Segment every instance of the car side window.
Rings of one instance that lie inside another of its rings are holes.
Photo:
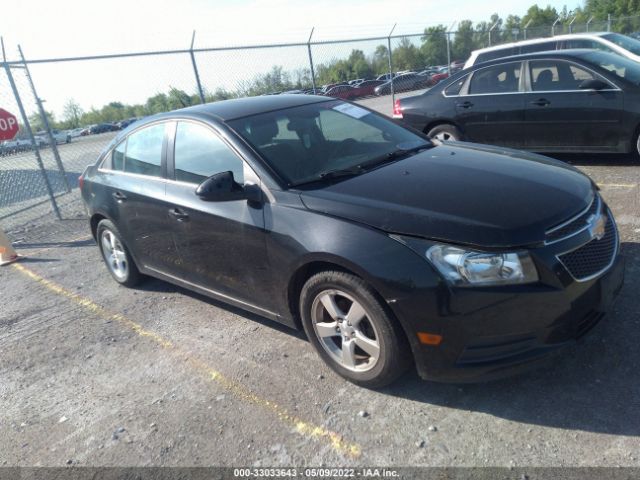
[[[142,129],[131,134],[127,139],[124,160],[124,171],[130,173],[158,177],[162,176],[161,162],[165,128],[165,124],[157,124]]]
[[[215,174],[227,171],[233,172],[234,180],[239,183],[244,183],[243,160],[232,151],[215,132],[205,126],[189,122],[178,122],[175,141],[174,162],[175,179],[179,181],[198,184]]]
[[[122,171],[124,166],[124,161],[126,144],[126,140],[115,147],[112,152],[111,165],[111,169],[115,170]]]
[[[549,60],[551,61],[530,61],[530,68],[532,91],[554,91],[579,90],[579,86],[583,81],[597,78],[594,74],[580,66],[569,62]]]
[[[459,95],[462,88],[468,78],[468,75],[465,75],[465,76],[454,82],[450,85],[446,87],[444,91],[446,96],[454,96]]]
[[[469,94],[492,94],[518,92],[519,88],[520,69],[521,65],[519,61],[511,63],[496,65],[481,69],[473,73],[469,86]]]
[[[525,45],[520,48],[520,54],[548,51],[552,51],[557,49],[557,44],[554,40],[549,42],[538,43],[527,45]]]

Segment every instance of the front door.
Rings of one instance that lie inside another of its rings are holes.
[[[211,202],[200,199],[195,193],[198,184],[210,176],[225,171],[232,171],[236,182],[242,184],[249,182],[259,185],[259,180],[251,168],[209,126],[191,121],[182,121],[177,123],[170,173],[174,180],[167,183],[167,197],[170,207],[166,213],[169,219],[170,230],[179,252],[181,263],[176,271],[182,279],[220,294],[251,303],[254,296],[264,287],[263,282],[268,281],[268,275],[263,205],[241,200]]]
[[[573,62],[555,59],[529,61],[528,65],[530,92],[526,94],[525,122],[524,127],[527,140],[525,147],[529,150],[546,151],[557,151],[583,149],[595,151],[617,150],[620,140],[620,126],[623,101],[623,92],[603,78],[584,67]],[[582,82],[595,79],[608,83],[609,87],[599,90],[580,89]]]

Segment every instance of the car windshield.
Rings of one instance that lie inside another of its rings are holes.
[[[291,186],[342,176],[360,174],[377,165],[395,160],[432,145],[428,140],[396,124],[382,116],[355,105],[338,101],[329,101],[290,108],[229,121],[229,125],[255,148],[272,168]]]
[[[640,55],[640,41],[622,34],[612,33],[602,35],[602,39],[603,38],[610,41],[636,55]]]
[[[624,57],[604,52],[593,50],[583,55],[583,58],[623,79],[640,86],[640,64]]]

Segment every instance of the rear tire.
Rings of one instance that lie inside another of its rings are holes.
[[[127,247],[126,246],[118,229],[111,221],[104,219],[98,223],[96,238],[104,261],[112,277],[119,283],[127,287],[132,287],[140,283],[142,277]]]
[[[429,130],[427,136],[432,139],[436,139],[440,141],[462,141],[462,134],[458,128],[453,125],[449,124],[442,124],[436,126]]]
[[[327,365],[344,378],[358,385],[368,388],[380,388],[393,382],[406,372],[412,361],[411,351],[401,327],[378,299],[374,291],[361,279],[351,274],[338,271],[325,271],[312,276],[303,286],[300,296],[300,310],[304,329],[310,342]]]

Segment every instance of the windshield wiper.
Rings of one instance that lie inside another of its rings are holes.
[[[425,149],[430,148],[433,144],[426,143],[415,147],[404,149],[400,148],[393,151],[359,164],[355,168],[362,170],[366,170],[394,161]]]
[[[354,176],[361,174],[374,168],[401,158],[433,146],[432,144],[426,143],[415,147],[404,149],[400,148],[393,151],[348,168],[330,170],[322,172],[312,179],[302,181],[291,184],[291,186],[297,186],[336,178]]]

